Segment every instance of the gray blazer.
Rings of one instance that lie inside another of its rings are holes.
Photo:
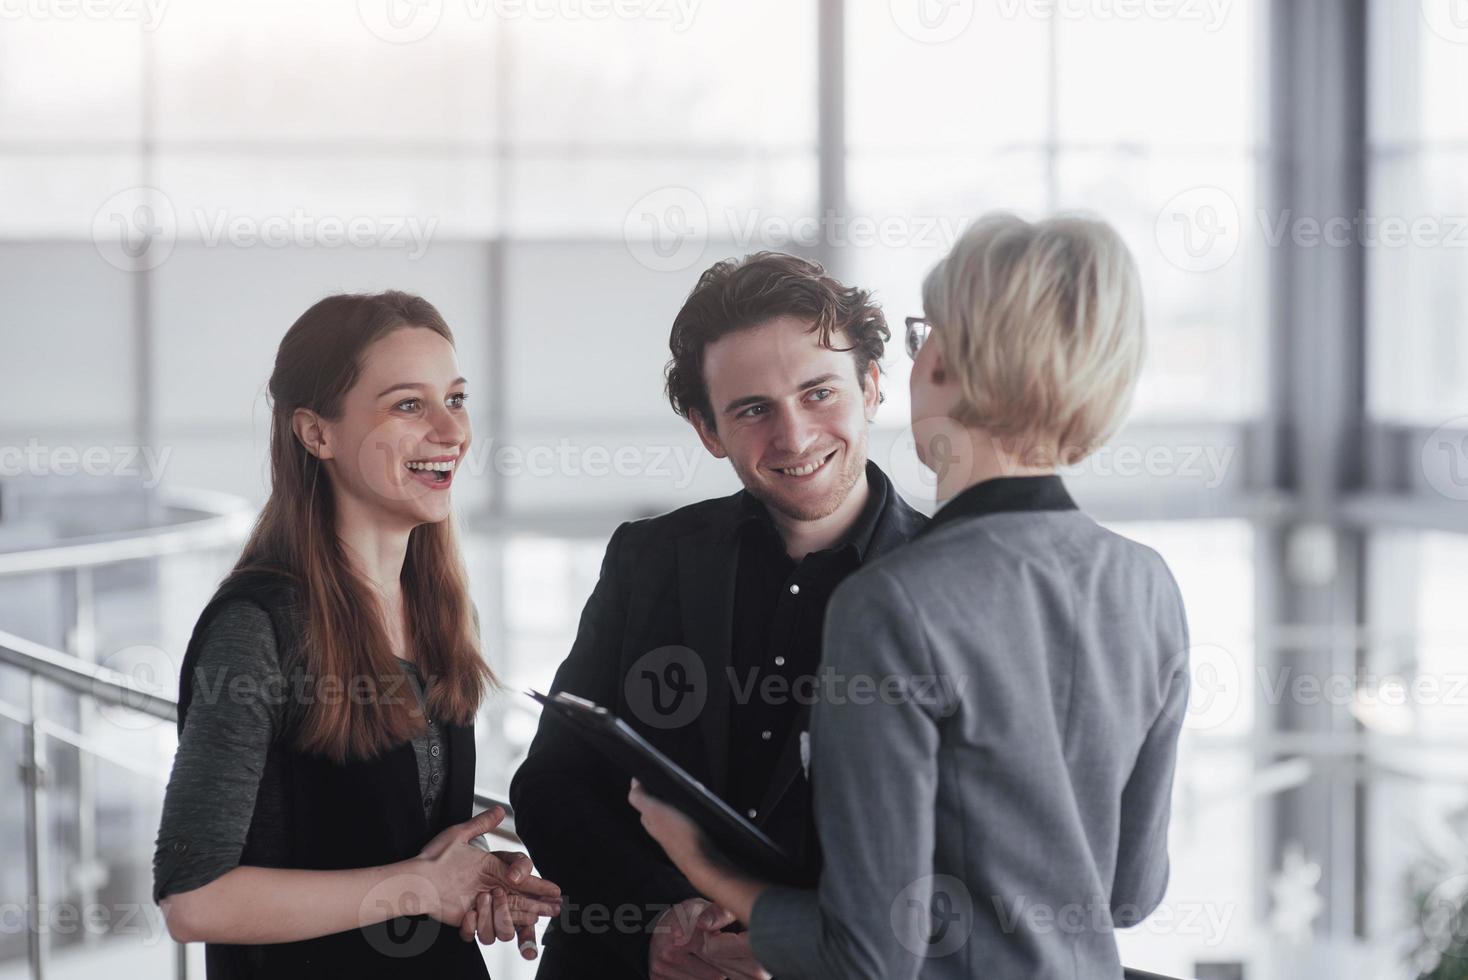
[[[992,480],[956,497],[912,543],[862,568],[839,587],[827,608],[821,699],[813,710],[809,745],[816,820],[826,864],[817,891],[770,888],[757,902],[750,927],[754,954],[780,980],[796,978],[1103,978],[1123,975],[1112,929],[1137,924],[1159,904],[1168,881],[1167,829],[1176,745],[1188,695],[1187,630],[1181,596],[1165,564],[1154,551],[1102,528],[1075,509],[1056,477]]]

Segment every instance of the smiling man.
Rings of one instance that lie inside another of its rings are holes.
[[[799,696],[819,673],[824,609],[833,588],[863,563],[905,542],[925,523],[867,457],[868,428],[880,401],[878,364],[890,332],[866,291],[841,285],[813,262],[785,254],[764,252],[713,266],[702,275],[672,325],[666,392],[675,411],[693,424],[709,453],[729,460],[744,490],[619,527],[610,540],[597,585],[583,612],[576,641],[552,686],[610,708],[814,871],[820,864],[802,758],[810,700]],[[538,868],[563,888],[563,914],[547,933],[540,979],[600,977],[693,980],[765,976],[743,934],[722,931],[733,916],[708,904],[645,833],[627,802],[626,778],[555,721],[544,721],[510,790],[518,824]]]

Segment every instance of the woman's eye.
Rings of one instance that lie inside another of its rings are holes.
[[[398,403],[397,408],[404,411],[414,411],[419,403],[419,399],[409,399]]]
[[[457,393],[450,396],[449,401],[454,408],[462,408],[468,396],[466,393]]]

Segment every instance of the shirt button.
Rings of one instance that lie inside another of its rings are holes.
[[[761,736],[762,740],[769,741],[772,737],[772,730],[765,730],[761,732]]]
[[[181,853],[187,849],[187,843],[180,841],[173,843],[173,851]]]
[[[426,795],[423,799],[423,805],[425,809],[431,808],[432,804],[432,798]]]
[[[750,808],[752,809],[747,810],[747,815],[750,819],[754,819],[757,815],[757,810],[754,808]]]
[[[777,656],[773,659],[776,666],[783,666],[787,660],[782,656]]]
[[[437,784],[440,780],[441,774],[438,772],[433,772],[431,775],[431,782]]]
[[[793,595],[798,595],[800,592],[800,588],[798,584],[792,583],[789,587],[789,592]]]
[[[436,744],[431,747],[430,752],[431,756],[438,757],[441,753],[441,746]]]

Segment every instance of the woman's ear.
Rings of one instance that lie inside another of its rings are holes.
[[[327,442],[324,422],[317,413],[305,408],[297,408],[293,414],[292,427],[298,439],[311,454],[322,460],[333,458],[333,453]]]
[[[942,385],[946,383],[947,379],[943,352],[939,349],[936,349],[930,376],[931,381],[936,385]]]

